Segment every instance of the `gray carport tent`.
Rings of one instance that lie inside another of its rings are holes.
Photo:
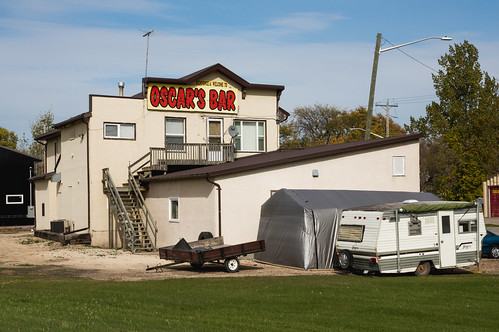
[[[336,190],[298,190],[280,189],[262,205],[257,239],[266,241],[266,251],[255,254],[255,259],[275,264],[297,267],[305,269],[333,269],[338,224],[343,210],[356,207],[386,203],[402,202],[406,200],[431,201],[437,201],[441,199],[431,193],[371,191]]]

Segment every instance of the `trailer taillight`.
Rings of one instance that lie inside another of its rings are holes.
[[[371,257],[370,260],[371,263],[377,263],[377,258],[375,257]]]

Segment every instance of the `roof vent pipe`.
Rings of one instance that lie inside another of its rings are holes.
[[[118,82],[119,92],[119,96],[123,96],[124,89],[125,83],[123,82]]]

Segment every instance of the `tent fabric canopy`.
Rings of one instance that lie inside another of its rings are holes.
[[[262,205],[258,234],[258,238],[266,241],[266,251],[255,254],[255,258],[265,262],[308,269],[333,269],[337,232],[342,211],[349,208],[386,203],[400,202],[406,200],[431,201],[440,201],[437,196],[428,193],[339,190],[300,190],[280,189]]]

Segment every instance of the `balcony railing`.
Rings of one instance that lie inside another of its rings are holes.
[[[151,148],[151,165],[152,169],[162,170],[166,170],[166,166],[171,165],[212,165],[234,161],[234,146],[231,144],[184,143],[166,143],[164,148]]]

